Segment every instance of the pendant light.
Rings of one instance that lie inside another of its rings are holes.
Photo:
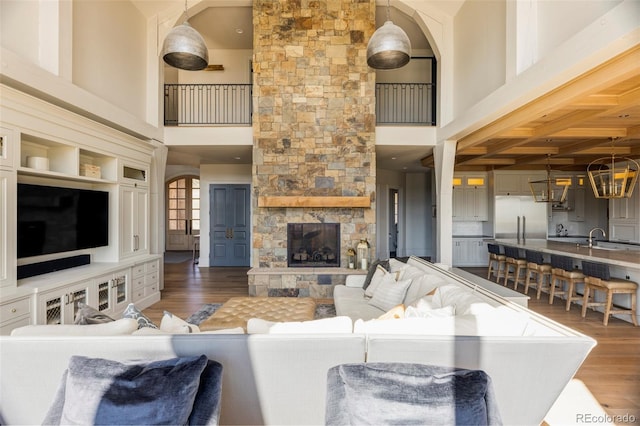
[[[615,138],[611,138],[612,150],[611,156],[596,159],[588,165],[587,171],[595,197],[607,199],[626,198],[631,197],[637,180],[640,167],[637,161],[627,158],[616,159],[615,155],[614,146]]]
[[[535,202],[555,203],[560,204],[564,202],[567,195],[569,185],[569,181],[564,181],[558,184],[551,178],[550,153],[547,156],[547,175],[545,180],[530,181],[529,184]]]
[[[164,61],[169,65],[173,67],[185,70],[194,71],[201,70],[207,67],[208,63],[208,50],[203,38],[188,22],[189,17],[187,11],[187,0],[185,0],[185,13],[186,17],[185,22],[173,28],[166,37],[163,44],[162,55]]]
[[[367,64],[372,68],[386,70],[399,68],[404,66],[410,61],[411,53],[411,48],[410,41],[406,33],[392,22],[390,18],[390,7],[389,0],[387,0],[387,19],[385,23],[375,31],[368,43],[367,48]]]

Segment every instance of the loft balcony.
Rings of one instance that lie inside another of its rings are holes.
[[[164,126],[252,126],[252,84],[165,84],[164,89]],[[435,83],[376,83],[376,125],[429,126],[435,126],[436,121],[435,106]]]

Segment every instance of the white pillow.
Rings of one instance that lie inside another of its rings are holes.
[[[377,265],[369,285],[365,290],[365,298],[371,298],[375,292],[384,277],[390,273],[381,266]],[[395,280],[395,274],[394,277]]]
[[[353,329],[353,324],[351,318],[347,316],[339,316],[328,318],[298,322],[273,322],[258,318],[252,318],[247,321],[247,334],[300,334],[311,333],[315,334],[332,333],[346,333],[351,334]]]
[[[480,303],[486,304],[487,302],[479,296],[473,293],[470,289],[466,289],[455,285],[444,285],[437,288],[434,294],[434,302],[437,306],[442,307],[450,305],[456,305],[456,315],[467,315],[473,313],[473,309],[472,305]]]
[[[405,297],[408,288],[411,283],[411,279],[399,281],[396,282],[393,274],[386,274],[370,300],[368,302],[369,304],[386,312],[398,305],[401,304]]]
[[[408,264],[393,258],[389,258],[389,271],[392,272],[398,272],[403,270],[408,267]]]
[[[438,287],[446,284],[445,280],[437,275],[421,272],[421,275],[412,278],[412,282],[408,290],[404,300],[404,305],[410,305],[420,298],[430,293]],[[408,277],[404,276],[401,278],[404,279]]]
[[[135,319],[129,318],[123,318],[114,321],[100,324],[78,325],[30,325],[17,328],[11,331],[11,336],[99,336],[122,335],[129,335],[138,329],[138,323]]]
[[[199,327],[196,325],[188,323],[182,319],[178,317],[167,311],[164,311],[164,315],[163,315],[159,329],[162,331],[175,334],[182,334],[199,333],[200,331]]]

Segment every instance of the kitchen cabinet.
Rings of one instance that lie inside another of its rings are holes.
[[[577,222],[581,222],[585,221],[585,196],[586,194],[584,186],[580,187],[579,186],[570,188],[568,194],[568,203],[569,207],[568,218],[571,221]]]
[[[0,304],[0,335],[8,335],[15,328],[32,324],[31,313],[31,298],[28,296],[23,297],[6,302]]]
[[[531,181],[541,180],[546,179],[546,172],[510,172],[504,171],[506,172],[494,172],[494,191],[495,195],[532,195],[529,183]]]
[[[630,198],[619,198],[609,200],[609,209],[610,213],[609,222],[609,239],[612,241],[619,241],[640,243],[640,192],[637,187]]]
[[[488,195],[487,178],[486,174],[474,174],[472,175],[455,175],[453,181],[453,195],[452,202],[453,220],[458,221],[487,221],[489,216],[488,211]]]
[[[453,237],[453,266],[484,267],[488,266],[488,254],[487,243],[481,238],[457,238]]]

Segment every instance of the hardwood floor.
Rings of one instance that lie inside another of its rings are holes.
[[[529,308],[536,312],[596,339],[598,343],[576,374],[576,378],[583,382],[607,412],[612,415],[635,415],[635,422],[640,422],[640,327],[634,327],[631,323],[613,318],[606,327],[602,324],[602,314],[589,310],[584,320],[580,314],[580,307],[574,304],[569,312],[565,311],[564,304],[558,300],[552,305],[548,305],[548,295],[543,293],[541,299],[537,300],[534,291],[530,291]],[[165,263],[165,287],[162,293],[162,300],[143,311],[154,322],[159,323],[165,310],[169,311],[181,318],[186,318],[207,303],[222,303],[231,297],[248,295],[247,274],[248,268],[200,268],[188,261],[180,263]],[[464,268],[482,277],[486,277],[486,268]]]

